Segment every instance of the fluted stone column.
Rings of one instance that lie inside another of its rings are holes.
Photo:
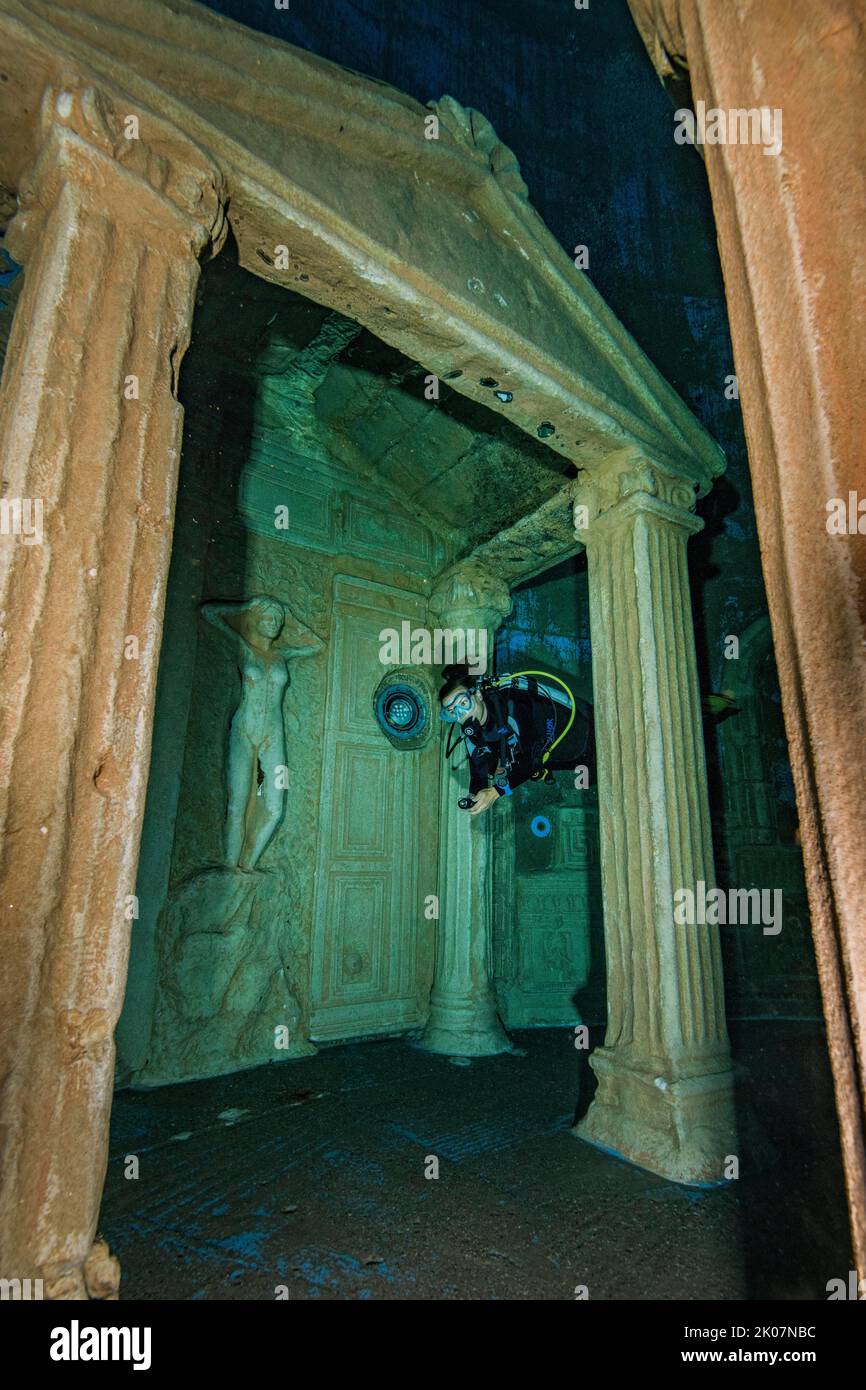
[[[676,1182],[712,1181],[724,1177],[726,1156],[737,1154],[729,1048],[725,1019],[719,929],[709,925],[675,925],[675,891],[714,881],[704,747],[687,568],[686,541],[704,525],[693,513],[695,486],[646,460],[615,455],[578,488],[575,507],[587,507],[586,543],[588,558],[609,1016],[605,1042],[590,1058],[599,1083],[596,1096],[576,1133]]]
[[[430,1051],[452,1055],[479,1056],[509,1051],[511,1046],[498,1017],[492,983],[492,815],[496,815],[496,805],[474,818],[456,804],[468,785],[467,770],[452,771],[443,756],[440,795],[439,906],[435,974],[430,1003],[430,1016],[419,1045]],[[487,637],[488,667],[491,671],[495,630],[511,610],[512,602],[507,586],[476,561],[469,561],[445,574],[429,599],[429,625],[451,631],[485,630]]]
[[[46,1297],[110,1296],[117,1280],[117,1264],[93,1242],[106,1163],[114,1058],[113,1032],[123,998],[130,933],[136,929],[136,872],[181,440],[182,411],[176,397],[178,369],[188,342],[201,249],[222,237],[220,180],[197,149],[156,118],[140,112],[137,125],[103,93],[74,83],[45,91],[37,158],[21,189],[7,245],[26,268],[0,395],[0,458],[8,496],[42,501],[42,543],[0,536],[0,607],[3,703],[0,712],[0,1053],[6,1066],[0,1089],[0,1123],[5,1141],[0,1197],[0,1246],[4,1277],[42,1277]]]

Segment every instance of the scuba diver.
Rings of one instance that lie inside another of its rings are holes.
[[[441,719],[452,725],[445,751],[448,758],[462,739],[470,767],[469,796],[461,798],[457,804],[474,816],[483,812],[502,796],[507,796],[527,780],[553,781],[552,772],[583,766],[594,770],[594,742],[591,704],[574,697],[563,681],[544,671],[521,672],[496,678],[471,676],[467,665],[452,665],[443,669],[443,684],[439,692]],[[556,749],[556,761],[549,760]]]

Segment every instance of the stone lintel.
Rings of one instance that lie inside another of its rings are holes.
[[[446,98],[425,107],[401,94],[225,20],[185,0],[77,0],[75,11],[57,6],[43,14],[21,0],[0,0],[0,28],[14,53],[26,48],[57,85],[72,70],[153,120],[159,114],[225,172],[230,197],[229,214],[244,268],[355,319],[469,397],[491,408],[581,467],[593,463],[617,447],[643,447],[675,462],[695,456],[712,476],[723,468],[722,452],[635,343],[532,209],[516,161],[481,114]],[[6,113],[26,139],[27,128],[19,105]],[[277,266],[277,247],[288,248],[288,267]],[[30,101],[34,79],[17,83]],[[430,119],[438,121],[436,138],[426,138]],[[500,394],[481,382],[495,378]]]
[[[431,995],[429,1019],[418,1045],[427,1050],[448,1055],[491,1055],[512,1050],[498,1016],[492,982],[493,870],[491,809],[474,818],[457,806],[458,799],[464,792],[448,761],[443,758],[440,788],[439,914],[435,974]],[[512,601],[506,583],[472,557],[454,566],[440,578],[428,602],[429,622],[451,627],[487,629],[488,654],[492,655],[495,630],[511,609]]]

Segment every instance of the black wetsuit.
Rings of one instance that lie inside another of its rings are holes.
[[[552,702],[544,694],[516,689],[503,688],[495,691],[486,690],[481,695],[488,713],[483,725],[473,718],[465,721],[461,727],[470,763],[470,795],[474,797],[492,782],[499,795],[506,795],[528,780],[541,765],[543,756],[568,717],[568,709]],[[555,751],[556,761],[551,767],[571,767],[590,756],[592,741],[591,706],[578,699],[573,728]]]

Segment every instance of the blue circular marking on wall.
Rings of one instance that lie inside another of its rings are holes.
[[[426,702],[421,692],[407,684],[395,682],[379,691],[375,703],[375,714],[381,728],[390,738],[407,739],[418,737],[428,721]]]
[[[531,829],[533,834],[541,838],[547,837],[551,832],[552,827],[550,822],[545,816],[537,815],[531,823]]]

